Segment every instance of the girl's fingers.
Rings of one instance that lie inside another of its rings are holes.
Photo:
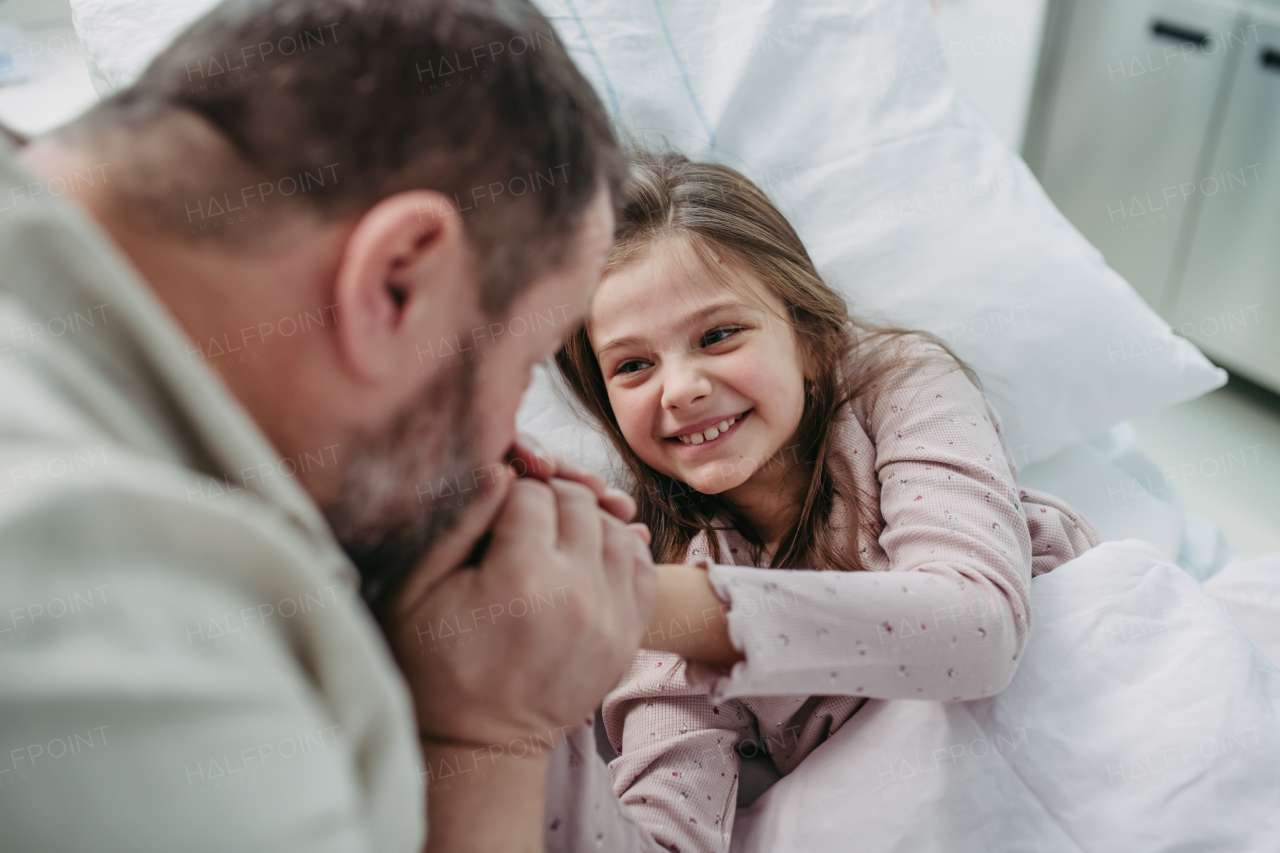
[[[599,501],[602,508],[620,520],[625,522],[634,517],[637,509],[634,499],[626,493],[608,486]]]
[[[626,527],[640,536],[647,548],[651,543],[651,533],[646,524],[640,523],[629,523]]]
[[[608,486],[602,476],[586,467],[573,458],[551,452],[534,437],[526,433],[518,433],[515,442],[508,453],[508,460],[518,474],[546,481],[555,477],[580,483],[591,489],[603,509],[622,521],[629,521],[636,513],[635,501],[625,492]]]
[[[598,501],[606,498],[608,487],[603,477],[597,473],[587,468],[577,461],[562,454],[558,454],[555,460],[556,471],[555,476],[580,483],[591,489],[596,494]]]
[[[557,474],[557,464],[545,447],[533,437],[524,433],[518,433],[514,442],[508,453],[508,461],[519,476],[529,476],[546,481]]]
[[[518,433],[508,455],[509,460],[520,476],[531,476],[545,481],[556,477],[581,483],[591,489],[599,499],[605,496],[607,485],[601,476],[570,457],[550,451],[534,437],[526,433]]]

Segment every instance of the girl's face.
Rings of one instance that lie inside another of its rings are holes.
[[[805,399],[805,361],[781,302],[751,274],[734,268],[726,269],[771,310],[767,311],[746,300],[708,272],[684,240],[672,238],[653,245],[645,258],[604,279],[594,295],[586,328],[608,390],[609,399],[626,442],[647,465],[706,494],[722,494],[743,485],[775,455],[782,454],[768,469],[785,468],[798,448],[787,448],[799,426]]]

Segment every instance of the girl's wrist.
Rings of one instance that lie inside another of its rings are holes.
[[[730,642],[726,616],[731,607],[715,593],[706,571],[695,565],[685,564],[657,564],[656,569],[659,583],[657,599],[646,637],[642,644],[646,648],[675,653],[687,658],[712,664],[731,665],[745,658]]]

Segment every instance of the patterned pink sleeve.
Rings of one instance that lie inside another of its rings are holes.
[[[808,694],[965,701],[1001,692],[1012,678],[1029,631],[1029,591],[1032,563],[1031,540],[1007,450],[998,432],[998,415],[952,360],[918,358],[884,378],[874,404],[865,403],[864,456],[874,455],[883,525],[878,541],[882,556],[869,572],[774,570],[703,563],[718,594],[732,605],[727,617],[731,642],[746,656],[728,675],[700,664],[690,670],[694,682],[710,682],[712,700],[755,695]],[[854,442],[861,430],[838,431],[839,441]],[[852,445],[834,449],[852,454]]]
[[[547,779],[545,839],[547,853],[578,853],[582,851],[603,850],[613,853],[662,853],[667,849],[658,844],[646,827],[619,802],[612,788],[609,771],[596,749],[593,719],[570,732],[568,739],[551,753]]]
[[[609,739],[621,755],[610,764],[615,792],[635,818],[667,849],[687,853],[728,853],[737,797],[739,761],[734,745],[753,730],[754,720],[736,701],[713,707],[704,690],[689,684],[685,676],[685,660],[671,653],[641,650],[619,686],[604,699],[603,715]]]

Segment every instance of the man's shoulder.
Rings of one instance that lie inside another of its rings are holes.
[[[331,821],[348,849],[364,848],[378,813],[389,812],[404,826],[413,826],[417,761],[409,695],[336,547],[326,549],[276,506],[241,492],[227,482],[168,461],[124,452],[76,456],[73,445],[0,440],[0,479],[18,464],[24,473],[0,498],[0,681],[0,714],[16,743],[42,745],[17,764],[0,762],[0,779],[23,777],[24,790],[84,806],[98,797],[163,804],[161,817],[176,832],[186,822],[229,837],[278,830],[289,844]],[[106,769],[84,777],[88,762],[53,741],[79,732],[78,748],[119,769],[124,778],[112,782]],[[42,765],[52,748],[64,758]]]
[[[261,501],[222,505],[201,503],[185,496],[183,483],[195,474],[148,460],[58,453],[42,457],[26,455],[18,462],[0,448],[0,551],[3,555],[0,594],[19,608],[17,618],[0,618],[0,629],[48,640],[55,636],[97,637],[97,643],[122,639],[136,647],[166,647],[182,656],[238,656],[236,642],[260,652],[272,646],[306,647],[318,633],[365,633],[357,623],[369,619],[340,566],[340,555],[324,554],[271,506]]]
[[[67,435],[0,434],[0,539],[21,534],[33,525],[53,523],[64,526],[66,535],[43,543],[52,549],[81,535],[116,538],[139,547],[184,546],[178,538],[165,532],[179,530],[188,537],[201,528],[221,530],[239,527],[255,530],[259,535],[228,542],[228,546],[257,547],[263,538],[275,539],[281,547],[306,547],[304,539],[279,508],[257,495],[251,488],[228,477],[190,467],[175,459],[152,455],[114,440],[109,434],[89,432]]]
[[[350,634],[352,641],[378,652],[376,641],[370,642],[369,617],[355,590],[353,569],[337,547],[310,534],[278,506],[257,496],[248,486],[122,445],[106,432],[70,431],[59,435],[0,429],[0,598],[26,607],[26,634],[98,635],[100,639],[127,637],[143,645],[170,646],[180,653],[238,654],[228,643],[252,636],[259,651],[273,644],[297,650],[318,641],[320,633]],[[0,631],[22,627],[19,621],[0,619]],[[144,602],[151,611],[143,620],[135,618]],[[80,618],[63,620],[55,611]]]

